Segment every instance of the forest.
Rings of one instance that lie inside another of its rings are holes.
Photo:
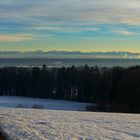
[[[50,68],[45,65],[41,67],[4,67],[0,68],[0,95],[9,96],[21,96],[26,97],[47,98],[54,99],[69,100],[83,102],[96,103],[98,111],[115,112],[121,112],[140,113],[140,66],[132,66],[127,68],[121,67],[116,67],[108,68],[106,67],[100,68],[96,66],[92,67],[88,66],[88,65],[76,67],[74,66],[68,67],[54,68]]]

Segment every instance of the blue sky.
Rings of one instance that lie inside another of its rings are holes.
[[[4,0],[0,2],[0,50],[18,50],[22,51],[41,50],[47,51],[51,50],[84,51],[125,51],[140,52],[140,0],[116,0],[118,1],[110,0]]]

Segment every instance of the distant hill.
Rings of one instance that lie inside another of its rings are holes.
[[[134,59],[140,58],[140,53],[136,53],[124,51],[120,51],[116,52],[118,51],[106,52],[88,52],[72,51],[55,51],[57,50],[49,51],[44,51],[39,50],[35,51],[24,51],[26,52],[18,51],[0,51],[0,58],[136,58]]]

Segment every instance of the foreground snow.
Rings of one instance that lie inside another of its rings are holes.
[[[94,113],[84,112],[72,111],[44,110],[22,109],[7,109],[4,108],[0,109],[0,127],[8,134],[11,139],[17,139],[26,140],[24,139],[33,140],[106,140],[110,139],[115,140],[139,140],[140,138],[140,115],[133,114],[122,114],[100,113]]]
[[[140,115],[132,114],[95,113],[87,112],[80,112],[76,110],[84,111],[86,109],[87,103],[81,103],[65,101],[53,100],[47,100],[30,98],[16,97],[0,96],[0,130],[4,131],[11,140],[69,140],[109,140],[107,139],[116,140],[140,140]],[[41,105],[46,109],[40,110],[36,109],[30,109],[34,104]],[[28,109],[22,109],[16,108],[20,104],[25,105]]]
[[[12,96],[14,97],[8,96],[0,96],[0,108],[14,108],[22,105],[23,106],[28,108],[32,108],[32,106],[37,105],[41,105],[44,109],[59,110],[65,110],[80,111],[84,111],[86,110],[86,106],[90,104],[86,103],[82,103],[69,101],[59,100],[43,99],[34,98],[20,97]]]

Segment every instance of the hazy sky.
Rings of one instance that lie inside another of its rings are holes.
[[[0,50],[19,50],[23,51],[34,50],[68,50],[91,51],[127,51],[140,52],[140,0],[79,0],[4,0],[0,2]]]

